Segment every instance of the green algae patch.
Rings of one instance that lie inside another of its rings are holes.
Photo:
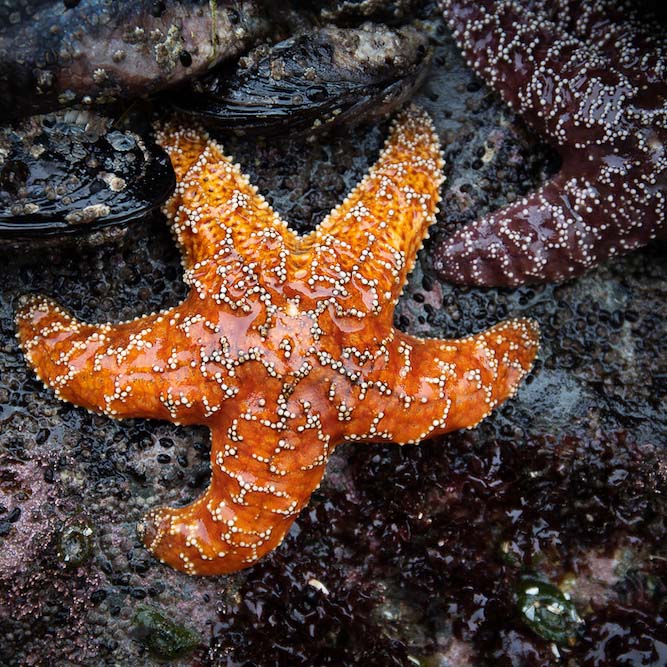
[[[57,558],[69,568],[75,568],[81,566],[90,559],[93,553],[93,540],[94,532],[91,526],[84,522],[78,522],[64,526],[60,531],[57,537]]]
[[[570,597],[555,586],[534,576],[523,576],[520,581],[517,593],[517,602],[519,611],[525,624],[541,637],[562,646],[572,645],[576,642],[578,633],[583,623]]]
[[[153,607],[143,607],[135,613],[134,621],[135,627],[140,640],[154,657],[161,660],[174,660],[185,656],[192,652],[201,642],[201,637],[197,632],[176,622]]]

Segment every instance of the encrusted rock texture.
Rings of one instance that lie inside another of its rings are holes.
[[[57,401],[29,371],[14,339],[13,316],[20,294],[42,292],[56,297],[79,317],[93,321],[128,319],[176,303],[185,295],[177,252],[161,216],[134,225],[123,239],[93,247],[73,246],[0,252],[0,665],[152,665],[171,658],[171,664],[229,667],[317,665],[420,666],[425,667],[667,665],[667,244],[657,243],[563,285],[507,290],[457,288],[435,279],[429,253],[432,243],[461,225],[528,192],[558,168],[557,157],[466,68],[444,26],[436,20],[426,23],[438,45],[432,73],[416,100],[432,114],[445,149],[447,177],[439,216],[396,311],[396,325],[412,334],[437,337],[465,336],[511,316],[531,316],[540,322],[543,338],[537,366],[517,396],[477,428],[413,446],[343,444],[331,458],[324,481],[280,547],[251,569],[219,578],[189,577],[158,563],[144,549],[135,532],[136,523],[151,506],[190,502],[207,485],[209,444],[206,430],[140,420],[116,422]],[[311,229],[344,196],[376,158],[388,126],[361,127],[309,142],[287,137],[268,141],[221,137],[226,147],[276,208],[299,232]],[[569,640],[554,644],[527,625],[516,600],[525,573],[550,582],[569,594],[583,623]],[[146,627],[145,617],[162,621]]]

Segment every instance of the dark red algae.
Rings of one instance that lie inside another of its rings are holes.
[[[556,650],[564,664],[605,665],[664,665],[667,636],[662,612],[655,613],[656,602],[665,593],[664,569],[654,564],[649,571],[632,571],[631,580],[646,595],[644,578],[654,578],[653,600],[640,599],[619,580],[613,604],[597,600],[573,646],[559,646],[538,638],[522,621],[515,598],[522,572],[538,571],[553,581],[567,581],[582,610],[591,603],[582,599],[595,592],[596,560],[615,558],[609,548],[658,552],[664,533],[665,498],[660,496],[660,485],[665,485],[665,462],[656,449],[639,446],[621,432],[587,443],[574,437],[484,441],[473,433],[392,453],[391,449],[351,451],[342,469],[335,471],[337,492],[311,504],[298,523],[302,533],[289,536],[288,548],[253,568],[238,595],[238,601],[221,607],[221,621],[214,627],[216,665],[302,665],[408,665],[411,655],[420,655],[420,665],[553,665]],[[446,662],[458,642],[472,643],[476,649],[467,663]],[[326,593],[315,584],[313,562],[326,560]],[[656,470],[652,488],[647,488],[647,471]],[[432,661],[423,661],[423,654],[434,656]],[[632,537],[622,535],[632,526]]]

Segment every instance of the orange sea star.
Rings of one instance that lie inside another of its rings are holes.
[[[118,324],[85,325],[42,296],[29,298],[17,314],[18,334],[24,352],[40,378],[64,400],[116,418],[146,417],[186,424],[205,424],[212,431],[211,482],[205,494],[187,507],[154,509],[141,524],[146,547],[163,561],[190,574],[220,574],[247,567],[278,545],[320,481],[332,449],[342,441],[413,442],[452,430],[474,426],[512,393],[530,368],[538,347],[537,327],[529,320],[510,320],[477,335],[458,340],[422,340],[393,329],[392,313],[429,225],[433,222],[443,178],[439,142],[427,115],[412,106],[397,119],[378,162],[360,184],[311,234],[301,238],[291,231],[217,145],[202,131],[169,126],[158,135],[174,163],[179,185],[165,209],[182,250],[189,297],[173,309]]]

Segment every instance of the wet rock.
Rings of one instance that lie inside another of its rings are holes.
[[[667,632],[665,628],[667,621],[664,612],[656,614],[652,612],[647,613],[634,609],[621,608],[600,610],[589,619],[587,631],[583,641],[586,647],[583,653],[581,667],[605,667],[611,664],[619,664],[619,656],[634,667],[652,667],[667,661]]]
[[[260,3],[253,0],[203,3],[197,0],[145,0],[139,1],[115,0],[42,0],[36,3],[8,2],[0,4],[0,89],[4,102],[0,118],[34,114],[76,104],[108,104],[132,97],[143,96],[206,70],[221,60],[237,55],[268,31],[268,24]]]

